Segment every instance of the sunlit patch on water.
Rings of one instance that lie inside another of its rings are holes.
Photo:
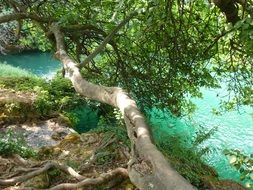
[[[51,53],[47,52],[38,52],[34,51],[36,52],[27,52],[20,54],[4,55],[0,55],[0,62],[4,62],[15,67],[17,67],[30,71],[30,72],[48,80],[52,79],[53,77],[56,73],[61,67],[61,63],[55,59],[53,57]]]

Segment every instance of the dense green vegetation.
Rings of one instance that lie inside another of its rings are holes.
[[[230,164],[240,172],[240,178],[243,182],[244,181],[246,187],[248,188],[252,188],[253,186],[253,154],[249,155],[246,155],[239,150],[225,150],[224,152],[228,157]]]
[[[153,106],[169,108],[172,112],[179,115],[183,110],[193,111],[194,107],[187,97],[191,96],[200,97],[199,87],[218,87],[221,81],[227,83],[230,94],[227,99],[229,103],[223,102],[225,108],[230,109],[236,108],[236,105],[252,105],[252,42],[251,38],[252,28],[252,19],[247,11],[243,11],[243,6],[237,7],[240,20],[236,25],[226,24],[226,19],[216,5],[201,0],[193,1],[91,1],[86,3],[76,0],[71,0],[63,7],[61,1],[57,2],[50,1],[29,3],[29,1],[23,2],[24,6],[29,6],[28,13],[35,13],[42,18],[58,21],[67,35],[68,51],[76,61],[80,62],[96,48],[107,34],[128,14],[133,11],[137,11],[138,15],[131,20],[125,29],[121,30],[106,47],[105,51],[100,53],[100,56],[84,66],[83,71],[85,78],[100,84],[123,86],[133,94],[142,106]],[[26,20],[21,28],[27,31],[20,36],[19,42],[25,46],[35,46],[43,50],[52,48],[43,30],[48,31],[49,24],[39,25]],[[8,3],[3,2],[3,7],[10,10]]]
[[[33,112],[34,117],[37,115],[42,118],[45,117],[51,117],[55,114],[61,114],[63,120],[73,127],[76,127],[80,122],[82,116],[80,115],[84,114],[83,118],[88,116],[83,113],[78,114],[78,110],[85,109],[91,112],[94,111],[95,113],[100,104],[90,101],[89,101],[75,93],[70,81],[61,77],[60,75],[56,76],[53,80],[47,81],[36,76],[24,70],[20,69],[4,64],[0,64],[1,69],[0,78],[0,87],[6,89],[14,90],[18,92],[26,92],[35,93],[36,97],[35,101],[31,106],[27,108],[23,106],[16,102],[12,102],[9,106],[6,103],[5,107],[8,106],[9,108],[9,116],[14,112],[19,112],[19,114],[27,114],[24,112]]]
[[[36,151],[35,151],[30,147],[27,144],[22,135],[23,134],[19,134],[11,130],[8,130],[8,131],[2,134],[0,134],[0,155],[7,156],[12,156],[13,154],[17,154],[25,158],[34,157],[38,156],[37,155]]]
[[[224,110],[236,109],[241,105],[252,105],[253,101],[252,53],[253,24],[252,1],[223,1],[219,0],[209,1],[198,0],[182,1],[163,0],[151,1],[141,0],[121,1],[89,1],[85,2],[78,0],[44,1],[16,1],[0,0],[0,8],[4,9],[0,18],[3,34],[0,38],[0,52],[4,51],[9,44],[44,50],[58,50],[57,54],[66,68],[66,57],[60,57],[66,53],[75,61],[84,78],[97,84],[123,87],[135,99],[142,110],[154,107],[170,111],[177,116],[194,111],[195,107],[189,99],[193,97],[201,97],[200,87],[216,88],[223,84],[228,86],[227,100],[220,103]],[[76,125],[79,121],[75,110],[81,105],[88,105],[97,110],[101,105],[97,103],[89,102],[76,94],[74,89],[69,81],[59,76],[49,82],[33,77],[11,78],[3,73],[4,78],[0,81],[0,86],[18,91],[29,91],[37,95],[34,108],[40,115],[46,116],[55,112],[59,112],[68,117],[71,124]],[[181,146],[175,147],[165,141],[156,145],[169,157],[168,150],[172,151],[182,163],[190,161],[184,160],[185,154],[181,155]],[[111,108],[103,106],[106,111],[104,122],[118,120],[122,115],[113,113]],[[105,43],[111,31],[120,26],[121,20],[127,20],[127,24],[123,27]],[[199,152],[191,151],[195,147],[191,147],[185,151],[194,160],[201,156]],[[201,186],[198,177],[191,173],[185,177],[193,181],[196,186]],[[19,109],[19,105],[9,104],[8,109]],[[87,62],[86,58],[91,56],[93,52],[97,55]],[[189,163],[191,169],[198,163],[193,161]],[[96,52],[97,48],[104,43],[105,47]],[[131,138],[138,138],[134,131]],[[132,126],[136,128],[135,124],[129,119]],[[73,84],[79,82],[72,79]],[[251,170],[246,176],[251,176]],[[105,111],[100,110],[99,114]],[[92,90],[83,88],[87,91]]]

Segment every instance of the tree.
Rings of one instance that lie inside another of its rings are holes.
[[[231,90],[235,90],[232,103],[239,104],[252,104],[251,48],[253,44],[244,39],[251,37],[251,20],[243,13],[244,21],[238,14],[233,3],[232,10],[238,15],[228,19],[228,14],[219,1],[214,1],[217,7],[205,1],[173,1],[169,0],[147,1],[90,1],[84,2],[77,0],[62,0],[58,1],[44,0],[4,0],[1,5],[8,11],[0,16],[0,23],[9,23],[15,21],[14,27],[22,28],[19,41],[26,45],[33,44],[44,49],[55,49],[57,58],[63,63],[66,78],[70,79],[77,92],[87,97],[119,108],[123,115],[132,145],[132,158],[129,164],[129,175],[132,182],[141,189],[193,189],[193,187],[174,171],[154,145],[147,125],[134,100],[124,91],[120,88],[107,86],[121,86],[131,93],[142,110],[152,106],[169,109],[175,114],[179,115],[185,112],[186,108],[192,110],[193,106],[187,97],[192,96],[201,97],[199,87],[219,87],[219,80],[228,79]],[[225,12],[228,21],[235,25],[228,27],[225,19],[220,14],[219,9]],[[250,10],[250,1],[246,6],[241,6],[241,10]],[[106,86],[98,85],[88,82],[84,77],[97,84],[102,84]],[[244,29],[247,23],[248,28]],[[239,63],[243,60],[243,64]]]

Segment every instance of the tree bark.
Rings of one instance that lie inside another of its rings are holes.
[[[228,22],[230,22],[234,25],[236,22],[240,20],[240,17],[238,15],[238,8],[237,8],[235,0],[213,0],[214,4],[225,14]]]
[[[105,103],[118,108],[124,116],[125,123],[127,128],[129,139],[130,137],[132,148],[132,153],[128,168],[130,180],[140,189],[145,190],[153,189],[158,190],[193,190],[195,188],[172,168],[160,151],[157,150],[151,139],[151,135],[149,131],[149,127],[146,122],[144,117],[137,107],[135,101],[130,98],[126,92],[120,88],[116,87],[108,87],[96,85],[88,82],[82,77],[78,67],[78,64],[67,55],[64,42],[64,37],[60,30],[60,27],[56,24],[52,24],[51,31],[55,37],[57,48],[56,57],[62,62],[65,69],[65,77],[70,79],[76,91],[85,97]]]
[[[96,100],[113,106],[119,109],[124,116],[125,123],[128,131],[128,135],[131,141],[131,158],[128,165],[129,176],[131,180],[139,189],[144,190],[154,189],[155,190],[191,190],[196,189],[176,171],[172,167],[161,153],[152,142],[149,127],[146,122],[144,117],[137,107],[135,101],[129,97],[127,93],[123,89],[116,87],[109,87],[93,84],[85,80],[82,76],[79,70],[79,64],[69,57],[66,51],[64,40],[64,36],[58,25],[53,23],[50,28],[51,31],[54,35],[56,43],[56,48],[57,50],[55,54],[58,59],[62,62],[65,70],[65,77],[70,79],[76,91],[82,95],[93,100]],[[54,20],[49,18],[42,18],[34,14],[18,13],[15,14],[0,16],[0,23],[23,19],[31,19],[40,22],[50,22]],[[111,36],[105,39],[106,43],[102,43],[97,49],[101,50],[111,38]],[[111,33],[113,35],[117,32],[118,28]],[[96,54],[92,54],[89,58],[94,57],[98,52]]]

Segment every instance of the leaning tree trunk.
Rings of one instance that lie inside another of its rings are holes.
[[[195,189],[192,185],[174,170],[165,158],[152,142],[149,127],[145,121],[144,117],[137,107],[135,101],[129,97],[127,93],[120,88],[114,87],[108,87],[96,85],[89,82],[84,79],[81,74],[77,63],[67,55],[64,43],[64,37],[56,23],[51,26],[51,31],[55,36],[57,48],[56,56],[63,64],[65,71],[65,76],[70,79],[76,91],[85,97],[105,103],[109,104],[120,109],[121,113],[124,115],[124,119],[131,142],[131,159],[128,164],[128,168],[130,180],[141,190],[155,189],[156,190],[191,190]]]

